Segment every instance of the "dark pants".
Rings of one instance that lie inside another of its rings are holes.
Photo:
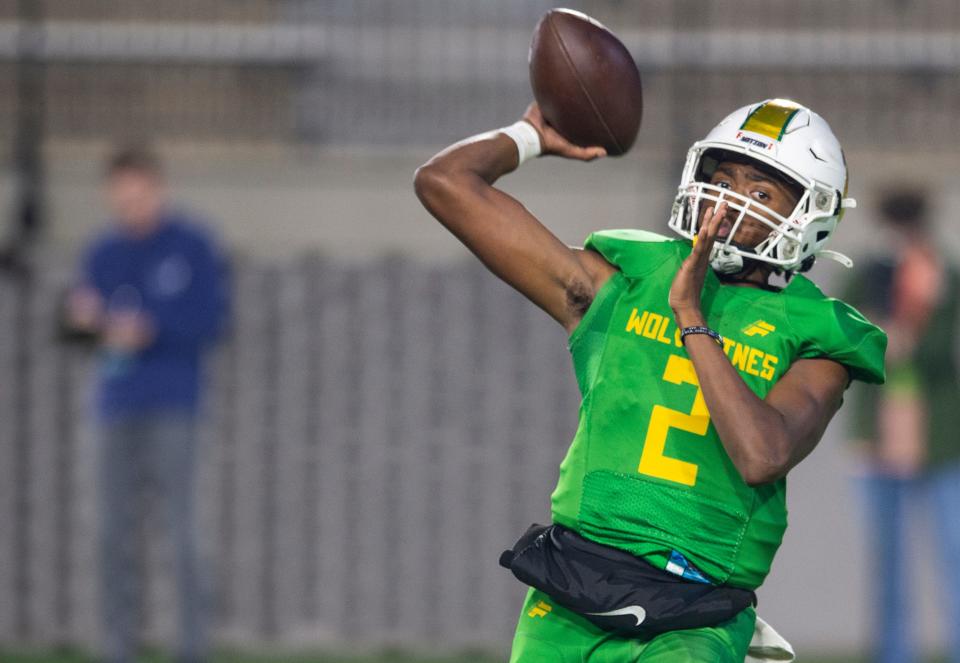
[[[100,429],[99,444],[101,523],[101,560],[103,615],[109,663],[133,663],[136,651],[141,580],[136,571],[136,537],[142,515],[137,509],[145,488],[151,488],[174,544],[176,585],[179,614],[179,660],[202,661],[207,653],[207,595],[198,546],[194,509],[194,483],[196,447],[196,417],[177,412],[159,412],[103,422]]]

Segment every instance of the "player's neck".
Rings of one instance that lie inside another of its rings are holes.
[[[734,274],[718,274],[719,280],[725,285],[775,290],[776,288],[769,283],[772,274],[772,270],[769,266],[755,263]]]

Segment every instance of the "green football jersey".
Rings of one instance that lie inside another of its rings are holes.
[[[765,579],[787,524],[784,480],[751,488],[745,483],[727,455],[711,422],[694,368],[684,348],[667,299],[676,270],[691,251],[691,243],[637,230],[594,232],[585,244],[620,269],[602,287],[568,342],[582,398],[578,430],[560,470],[560,479],[551,500],[554,521],[575,529],[587,538],[632,552],[665,569],[673,551],[680,553],[713,581],[754,589]],[[723,285],[709,269],[701,300],[708,324],[725,338],[724,351],[747,385],[762,399],[796,359],[823,357],[845,364],[854,379],[880,384],[884,379],[885,334],[847,304],[827,297],[805,277],[795,276],[782,291]]]

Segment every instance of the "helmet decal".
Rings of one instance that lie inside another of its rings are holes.
[[[761,104],[749,114],[741,126],[741,130],[763,135],[778,141],[782,138],[790,121],[803,107],[793,101],[782,99],[774,99]]]

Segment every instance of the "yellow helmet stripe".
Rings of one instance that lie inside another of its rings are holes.
[[[784,132],[791,119],[803,107],[793,101],[782,99],[775,99],[764,103],[748,115],[740,129],[763,135],[778,141],[782,138]]]

